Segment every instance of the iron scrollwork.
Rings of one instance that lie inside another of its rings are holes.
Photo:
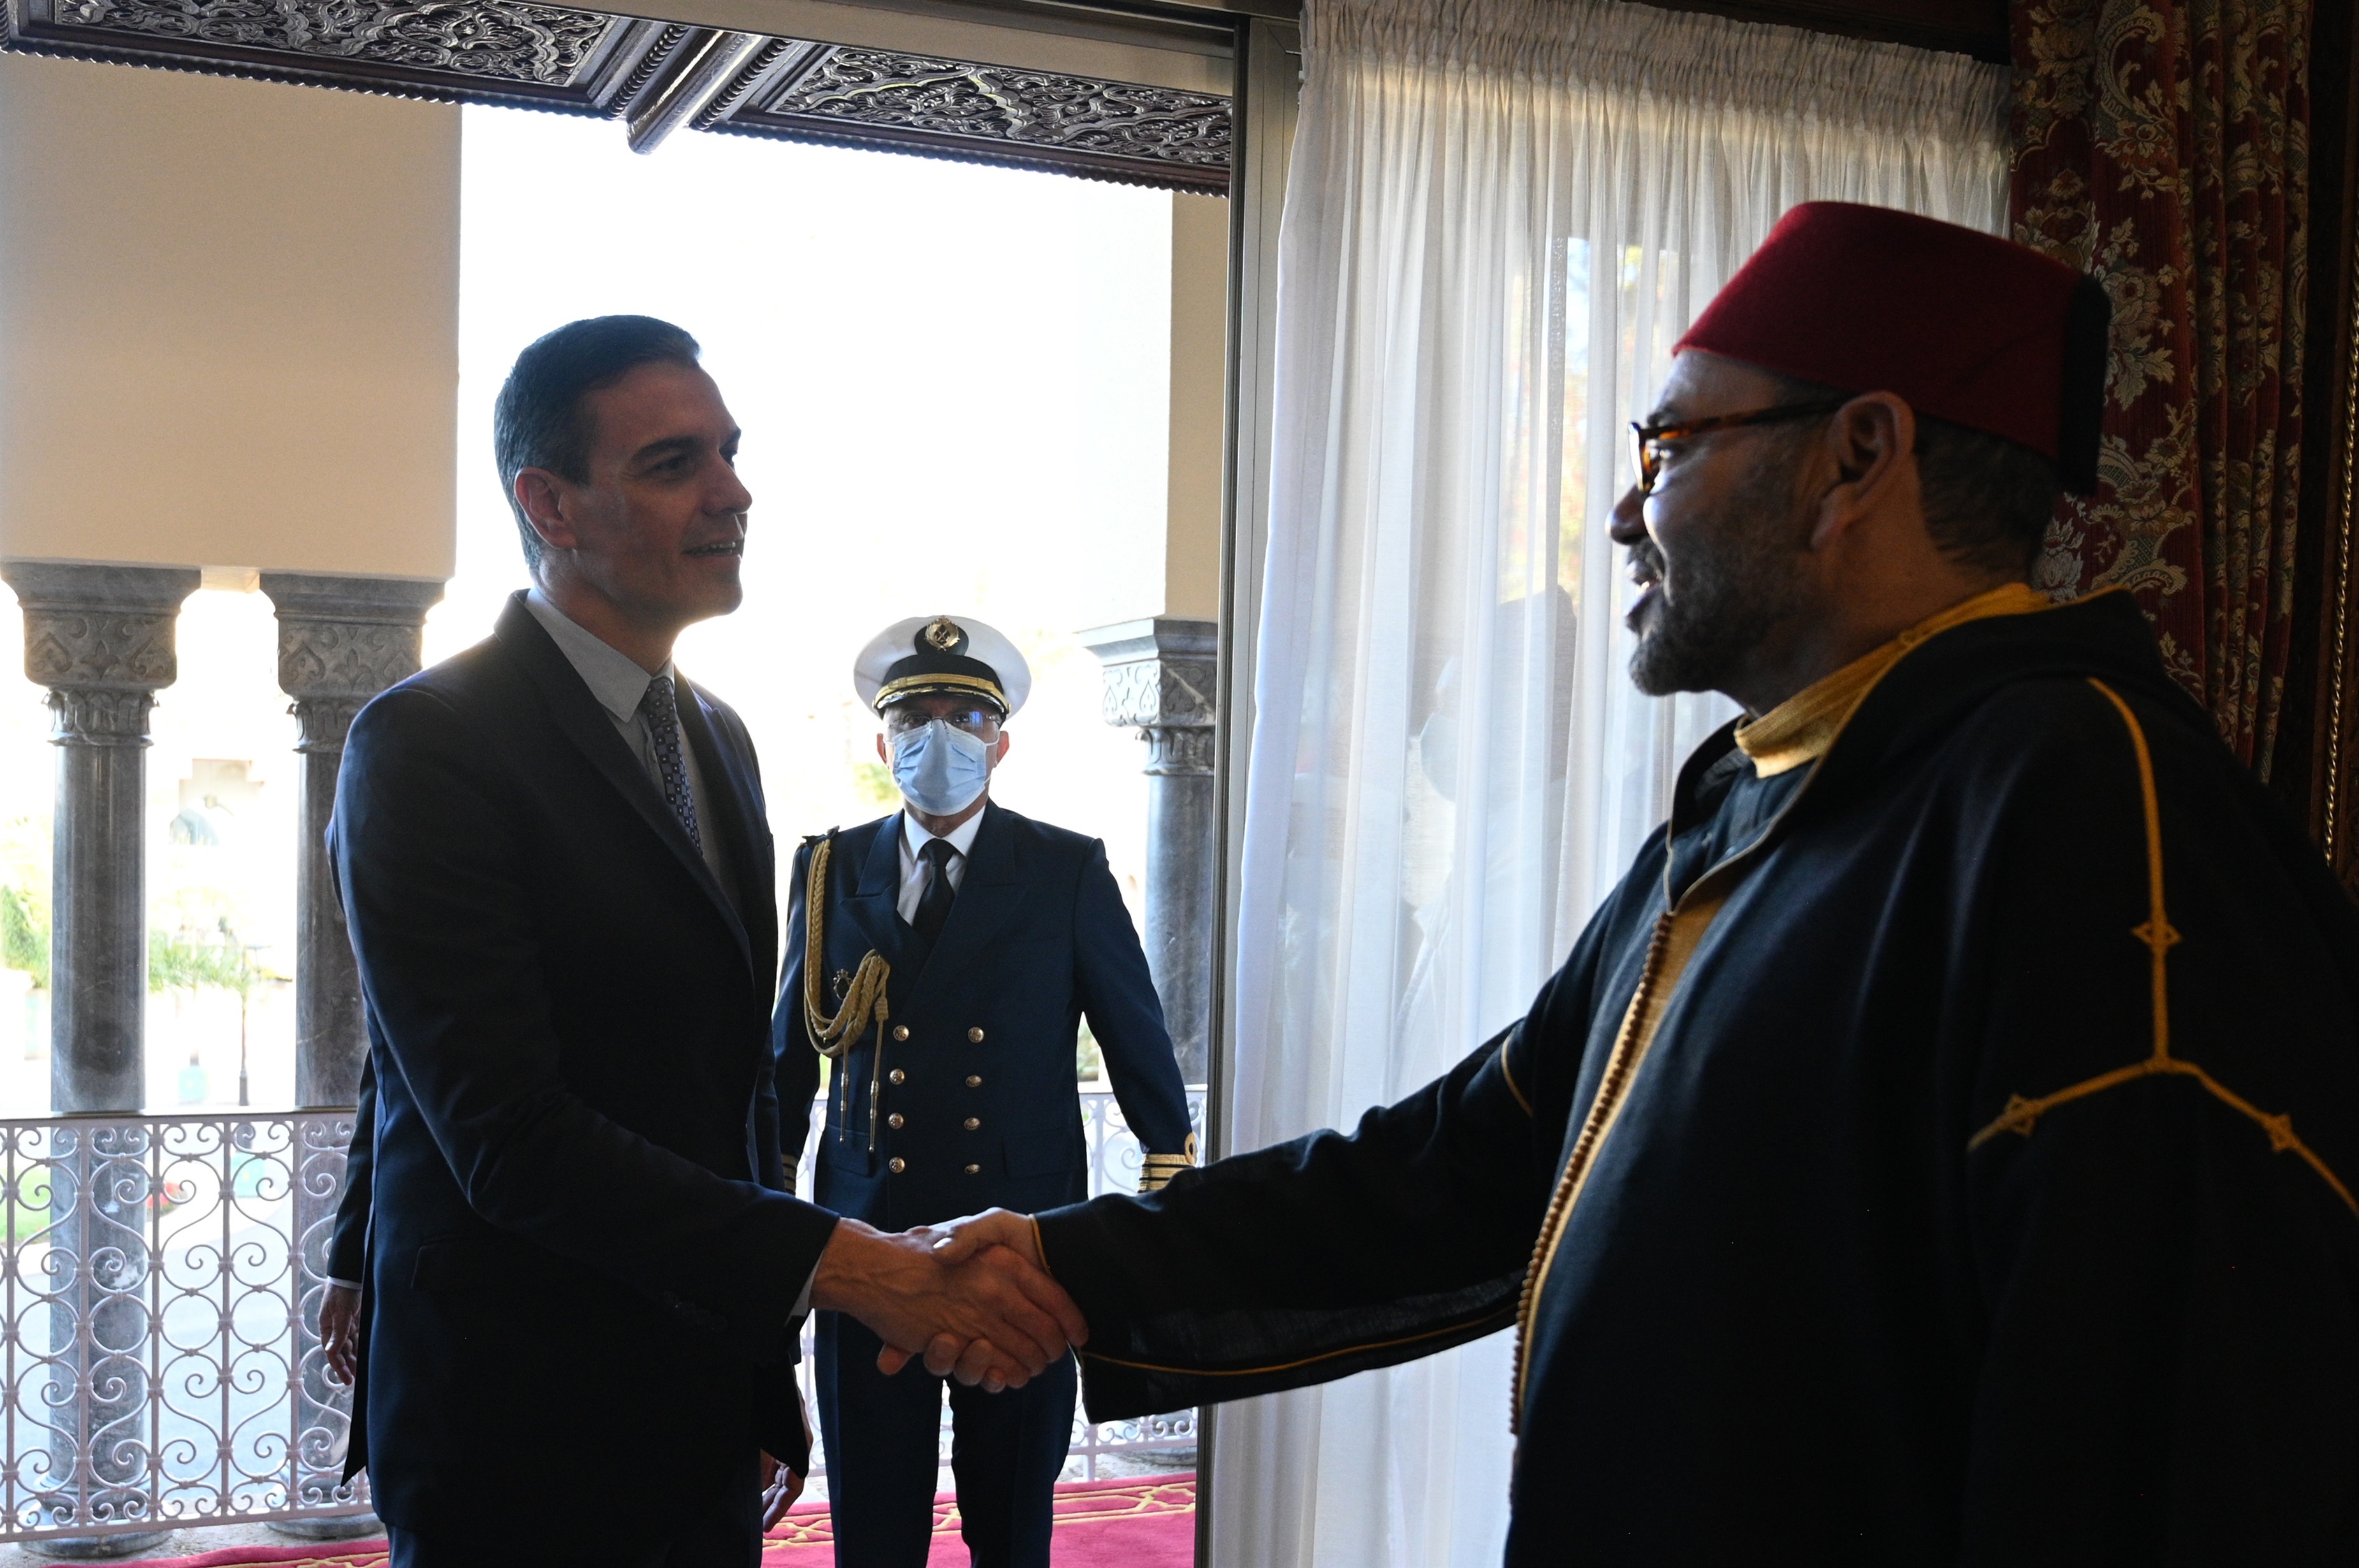
[[[96,1116],[0,1121],[0,1212],[5,1215],[5,1269],[0,1269],[0,1404],[12,1437],[0,1461],[0,1541],[146,1532],[200,1524],[361,1516],[370,1507],[365,1475],[347,1483],[341,1475],[351,1432],[350,1391],[328,1372],[317,1332],[330,1241],[353,1126],[351,1109],[299,1112]],[[1088,1477],[1116,1457],[1144,1468],[1185,1467],[1198,1439],[1192,1411],[1130,1422],[1095,1423],[1078,1414],[1069,1450]],[[1093,1193],[1135,1191],[1142,1155],[1110,1092],[1085,1089],[1079,1097]],[[1203,1096],[1191,1093],[1191,1120],[1201,1133]],[[799,1171],[815,1169],[808,1143]]]
[[[8,1267],[0,1288],[6,1402],[14,1435],[0,1473],[0,1540],[99,1535],[219,1521],[365,1513],[365,1482],[344,1483],[340,1470],[349,1433],[349,1390],[330,1379],[315,1333],[328,1240],[352,1129],[351,1111],[269,1115],[89,1118],[0,1122],[0,1189],[5,1195]]]

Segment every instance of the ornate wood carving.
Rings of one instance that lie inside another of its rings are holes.
[[[8,46],[16,49],[334,86],[440,100],[501,103],[588,114],[607,114],[671,29],[660,24],[526,0],[8,0]]]
[[[1231,142],[1230,100],[1160,88],[697,27],[527,0],[5,0],[7,49],[461,102],[505,103],[635,120],[636,145],[651,149],[671,124],[1034,168],[1169,188],[1225,192]],[[722,55],[743,61],[706,80]]]
[[[1162,185],[1225,191],[1232,139],[1229,100],[1183,92],[873,50],[840,48],[823,51],[799,70],[782,74],[713,128],[829,142],[882,144],[908,151],[967,155],[987,149],[996,162],[1040,161],[1072,172],[1147,179]]]
[[[474,4],[355,4],[351,0],[49,0],[52,20],[70,26],[155,38],[314,55],[551,86],[570,84],[613,26],[612,18],[595,14],[506,0],[474,0]]]

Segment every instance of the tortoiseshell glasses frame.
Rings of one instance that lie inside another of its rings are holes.
[[[1843,408],[1851,399],[1782,406],[1755,411],[1658,425],[1630,424],[1638,493],[1642,498],[1651,494],[1662,464],[1661,444],[1724,429],[1826,416]]]

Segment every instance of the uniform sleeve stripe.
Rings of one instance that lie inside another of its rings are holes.
[[[1519,1034],[1512,1030],[1502,1043],[1497,1055],[1502,1076],[1515,1098],[1528,1117],[1536,1115],[1532,1104],[1515,1078],[1509,1055],[1509,1048]]]

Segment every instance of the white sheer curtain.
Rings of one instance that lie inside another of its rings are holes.
[[[1311,0],[1300,120],[1281,238],[1277,452],[1246,812],[1231,1149],[1250,1149],[1355,1117],[1420,1085],[1519,1014],[1662,810],[1677,760],[1728,711],[1718,698],[1643,699],[1627,686],[1626,583],[1603,521],[1630,476],[1624,425],[1648,407],[1680,330],[1789,205],[1818,197],[1885,203],[1997,231],[2004,218],[2006,70],[1951,57],[1603,0]],[[1509,1472],[1506,1336],[1440,1357],[1223,1411],[1212,1467],[1214,1564],[1424,1568],[1498,1562]]]

